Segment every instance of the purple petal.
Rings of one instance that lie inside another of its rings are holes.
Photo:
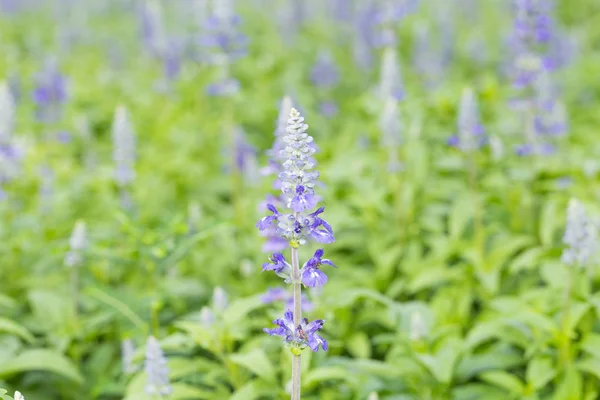
[[[305,269],[302,275],[302,281],[305,286],[310,287],[319,287],[324,285],[328,280],[327,275],[318,269],[313,268]]]

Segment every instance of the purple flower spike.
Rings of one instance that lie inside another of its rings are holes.
[[[329,350],[327,341],[317,334],[322,328],[324,324],[325,320],[316,320],[309,323],[307,319],[303,319],[300,325],[296,327],[293,322],[293,312],[288,310],[284,313],[284,317],[273,321],[277,328],[271,329],[265,328],[264,332],[272,336],[280,336],[284,338],[283,343],[293,351],[301,351],[308,346],[312,351],[317,352],[320,346],[325,351]]]
[[[301,271],[303,284],[308,287],[319,287],[324,285],[328,280],[327,275],[320,270],[319,267],[324,264],[325,265],[329,265],[337,268],[335,264],[331,260],[327,259],[321,259],[324,254],[324,249],[318,249],[314,254],[314,256],[305,263]]]

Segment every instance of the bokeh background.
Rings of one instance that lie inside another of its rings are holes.
[[[520,399],[591,400],[600,398],[600,284],[592,239],[586,262],[574,267],[562,258],[568,199],[577,197],[585,209],[592,238],[600,193],[600,3],[596,0],[174,0],[152,1],[0,0],[0,183],[0,385],[10,394],[19,389],[28,400],[97,400],[161,398],[146,394],[145,345],[150,334],[158,339],[167,358],[172,393],[164,399],[288,399],[291,355],[277,339],[261,332],[286,308],[286,294],[266,302],[266,290],[285,286],[274,274],[260,272],[269,250],[254,224],[265,215],[266,196],[276,194],[267,168],[282,98],[288,96],[306,119],[319,151],[315,156],[321,176],[317,190],[337,240],[325,250],[339,268],[326,270],[330,281],[319,290],[307,290],[306,316],[326,319],[322,334],[329,342],[328,352],[304,352],[303,397],[307,399],[468,400]],[[309,258],[318,244],[301,247],[301,261]]]

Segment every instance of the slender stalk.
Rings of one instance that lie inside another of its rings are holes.
[[[570,267],[569,269],[564,294],[563,309],[560,334],[559,339],[559,346],[561,367],[566,368],[570,363],[570,326],[570,314],[571,300],[573,288],[574,271]]]
[[[301,297],[300,267],[299,264],[299,251],[297,247],[292,247],[291,250],[292,272],[293,282],[293,293],[294,311],[293,309],[294,324],[296,327],[300,325],[302,320]],[[291,400],[300,400],[301,388],[301,355],[293,355],[292,368],[292,389]],[[295,213],[295,217],[299,218],[299,213]]]

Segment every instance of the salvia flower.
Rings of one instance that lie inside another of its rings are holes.
[[[328,265],[337,268],[335,264],[331,260],[322,258],[324,251],[323,249],[318,249],[314,254],[304,265],[301,270],[301,278],[304,285],[308,287],[319,287],[324,285],[328,280],[327,275],[319,269],[323,265]]]
[[[426,323],[421,312],[417,311],[413,311],[410,316],[410,329],[409,336],[410,340],[415,341],[419,340],[425,337],[428,332],[428,328]]]
[[[157,339],[151,336],[148,339],[147,344],[145,366],[145,371],[147,375],[147,383],[145,389],[146,394],[151,395],[170,395],[172,392],[172,387],[169,378],[169,370],[166,358]]]
[[[319,53],[311,71],[311,81],[317,88],[324,89],[330,89],[338,84],[340,77],[339,70],[331,54],[331,53],[323,51]]]
[[[269,262],[263,264],[262,269],[264,271],[273,271],[280,277],[284,279],[286,283],[291,283],[292,278],[291,275],[292,269],[290,264],[286,260],[284,256],[280,253],[273,253],[269,258]]]
[[[1,81],[0,86],[0,198],[5,197],[1,187],[4,184],[12,180],[19,174],[21,162],[24,154],[22,148],[12,135],[15,128],[15,115],[16,109],[13,97],[7,84]]]
[[[135,352],[135,347],[134,343],[132,339],[126,339],[121,342],[121,347],[122,369],[123,373],[127,375],[135,373],[137,370],[137,368],[133,361]]]
[[[248,140],[246,132],[241,127],[237,126],[234,132],[234,154],[235,152],[234,163],[235,169],[241,173],[247,183],[254,184],[258,181],[259,177],[257,155],[257,150]]]
[[[83,253],[86,247],[87,241],[86,229],[85,222],[80,220],[76,222],[72,232],[69,242],[70,247],[65,257],[64,262],[65,266],[72,268],[79,267],[83,262]]]
[[[398,105],[398,101],[393,97],[389,97],[386,101],[380,121],[380,129],[382,134],[381,141],[382,145],[387,149],[388,155],[388,171],[393,172],[399,171],[402,166],[399,157],[399,147],[402,141],[402,124],[400,112]]]
[[[13,95],[7,83],[5,82],[0,82],[0,141],[7,141],[11,136],[15,128],[15,123],[16,107]]]
[[[398,101],[403,100],[405,93],[404,86],[401,75],[400,66],[396,50],[392,48],[386,48],[383,54],[382,59],[379,84],[378,92],[380,100],[385,101],[391,97]]]
[[[273,224],[277,227],[277,234],[287,240],[293,246],[304,244],[309,237],[321,243],[331,243],[335,240],[331,226],[318,216],[324,211],[322,207],[311,213],[307,212],[317,205],[314,189],[319,173],[313,170],[316,164],[312,157],[316,150],[312,144],[313,138],[306,133],[308,127],[296,109],[292,109],[288,120],[287,135],[283,137],[284,149],[279,152],[283,162],[279,176],[285,206],[293,212],[281,214],[273,204],[266,205],[272,214],[260,220],[256,225],[262,232]]]
[[[480,122],[478,106],[474,91],[469,88],[463,90],[459,111],[457,127],[458,132],[456,136],[451,137],[449,140],[450,145],[459,149],[466,153],[472,152],[485,144],[486,139],[484,135],[485,132],[483,126]]]
[[[212,84],[207,87],[207,94],[217,96],[227,96],[235,94],[239,91],[239,82],[230,76],[230,66],[237,60],[247,54],[248,37],[240,31],[241,18],[235,13],[234,6],[231,0],[219,0],[214,3],[213,13],[207,20],[204,25],[205,35],[201,38],[200,43],[204,47],[210,63],[219,66],[219,71],[220,77],[217,82]]]
[[[513,85],[517,88],[525,88],[532,84],[543,69],[549,66],[544,60],[548,50],[548,45],[555,36],[555,26],[552,15],[553,5],[551,0],[514,0],[514,14],[513,31],[508,43],[512,52],[511,74],[513,81]]]
[[[119,187],[124,187],[132,183],[136,176],[134,167],[135,157],[135,133],[127,109],[123,106],[118,106],[115,112],[112,129],[113,149],[113,157],[115,164],[115,173],[114,177],[115,181]]]
[[[219,314],[223,312],[228,306],[229,302],[229,297],[227,293],[223,288],[219,287],[215,287],[213,291],[213,295],[212,300],[213,311]]]
[[[67,81],[63,74],[61,73],[55,60],[48,60],[43,68],[35,77],[35,88],[32,95],[37,110],[36,114],[39,121],[47,123],[57,123],[62,117],[62,107],[68,101]]]
[[[216,317],[214,313],[210,307],[205,306],[201,308],[200,312],[199,319],[202,325],[208,328],[209,328],[215,323],[216,319]]]
[[[281,336],[285,345],[291,349],[294,354],[299,354],[304,348],[309,347],[312,351],[317,352],[320,346],[326,352],[328,348],[328,344],[326,340],[317,334],[322,328],[325,320],[316,320],[309,323],[306,318],[302,319],[300,325],[295,326],[293,320],[293,312],[288,310],[284,313],[284,317],[273,321],[273,323],[279,327],[272,329],[263,329],[266,333],[272,336]]]
[[[160,2],[156,0],[144,1],[140,11],[140,20],[142,40],[149,53],[160,58],[167,47],[166,36],[163,20],[163,11]]]
[[[564,250],[562,256],[562,261],[566,264],[570,266],[586,267],[590,263],[595,261],[598,251],[598,229],[595,223],[587,214],[582,204],[576,199],[570,199],[567,210],[567,222],[565,232],[563,238],[563,243],[567,246]]]

